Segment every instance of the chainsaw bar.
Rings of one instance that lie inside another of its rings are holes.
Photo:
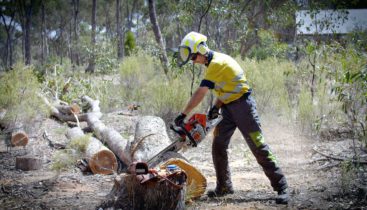
[[[207,133],[211,131],[214,127],[218,125],[223,118],[220,114],[216,119],[209,120],[205,120],[200,122],[198,121],[204,119],[207,117],[200,114],[198,114],[199,118],[194,120],[195,116],[187,122],[185,126],[177,126],[171,125],[171,129],[179,135],[178,139],[173,142],[157,154],[147,161],[148,165],[152,163],[163,156],[166,153],[171,151],[173,152],[177,152],[181,149],[186,145],[191,147],[195,147],[206,137]]]
[[[148,165],[152,163],[163,156],[163,154],[164,154],[171,151],[173,152],[177,152],[182,148],[185,143],[186,142],[181,139],[177,139],[179,140],[176,140],[164,149],[154,156],[149,160],[147,162]]]

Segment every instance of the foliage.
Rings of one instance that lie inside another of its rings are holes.
[[[254,58],[259,60],[263,60],[269,57],[285,58],[288,50],[288,45],[285,43],[279,42],[275,36],[271,31],[263,30],[261,30],[257,32],[259,37],[260,44],[250,50],[249,54],[249,58]]]
[[[53,157],[52,162],[51,169],[53,170],[60,171],[64,171],[70,169],[74,167],[77,161],[77,160],[81,158],[81,154],[76,150],[72,149],[67,149],[63,150],[57,151]]]
[[[125,58],[120,68],[120,79],[121,85],[120,90],[121,98],[125,101],[134,102],[140,104],[144,113],[151,114],[155,114],[165,119],[170,119],[182,109],[189,98],[189,84],[190,80],[184,75],[179,75],[175,80],[167,81],[165,76],[159,68],[159,62],[146,55],[138,54],[135,56]]]
[[[135,37],[133,32],[129,31],[127,33],[126,31],[125,37],[126,35],[124,44],[125,54],[128,56],[132,55],[132,52],[133,54],[135,47],[136,49],[136,42]]]
[[[73,139],[69,142],[65,150],[63,150],[57,151],[53,158],[51,167],[53,170],[60,171],[64,171],[73,168],[78,160],[80,160],[85,155],[83,155],[90,140],[91,135],[87,135],[82,137]]]
[[[91,133],[90,135],[86,135],[82,137],[78,138],[75,138],[71,140],[68,144],[68,148],[73,149],[74,149],[81,152],[85,152],[88,144],[89,144],[91,136]]]
[[[110,73],[117,68],[117,58],[114,56],[117,54],[115,49],[113,43],[107,40],[103,40],[99,42],[98,41],[95,47],[91,46],[89,45],[91,44],[85,44],[83,48],[83,49],[87,55],[88,59],[89,58],[94,55],[95,57],[96,72],[103,73]]]
[[[253,94],[256,100],[258,107],[259,112],[264,113],[270,112],[277,111],[278,114],[284,114],[288,115],[290,112],[290,104],[286,84],[287,77],[286,74],[287,71],[294,71],[294,65],[288,61],[278,59],[274,58],[269,58],[265,60],[261,61],[251,60],[249,59],[241,60],[238,57],[237,60],[244,69],[250,85],[253,89]]]
[[[37,95],[40,91],[40,85],[34,73],[34,70],[32,66],[25,66],[18,63],[13,68],[13,70],[10,70],[0,77],[0,107],[1,107],[7,110],[4,120],[5,121],[13,123],[16,121],[23,121],[23,122],[32,120],[35,116],[44,114],[46,113],[46,109],[41,99]]]
[[[309,91],[305,89],[302,89],[299,96],[298,103],[298,119],[303,129],[308,131],[312,129],[312,125],[315,120],[315,112],[313,104],[311,95]]]

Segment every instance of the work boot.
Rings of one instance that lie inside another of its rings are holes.
[[[208,191],[207,196],[211,198],[217,197],[221,197],[229,194],[233,194],[234,192],[235,191],[231,188],[219,188],[221,189],[215,188],[217,189]]]
[[[289,195],[287,190],[285,189],[283,190],[278,191],[278,196],[276,198],[276,204],[288,204],[289,199]]]

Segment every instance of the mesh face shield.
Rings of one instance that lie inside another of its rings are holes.
[[[190,61],[192,56],[191,49],[189,47],[185,46],[179,46],[178,50],[179,54],[178,59],[178,63],[179,67],[183,66],[185,64],[189,61]]]

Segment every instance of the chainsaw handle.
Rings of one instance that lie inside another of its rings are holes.
[[[197,143],[196,142],[190,133],[191,132],[189,132],[185,129],[183,125],[179,126],[183,129],[182,130],[189,139],[193,145],[193,147],[197,147]]]
[[[176,133],[181,136],[184,135],[186,134],[182,131],[182,130],[181,126],[176,126],[172,124],[170,125],[170,129]]]
[[[181,136],[187,136],[192,144],[193,144],[193,147],[197,147],[197,144],[193,137],[191,136],[190,132],[189,132],[185,129],[184,125],[176,126],[172,124],[170,126],[171,131],[172,130]]]

